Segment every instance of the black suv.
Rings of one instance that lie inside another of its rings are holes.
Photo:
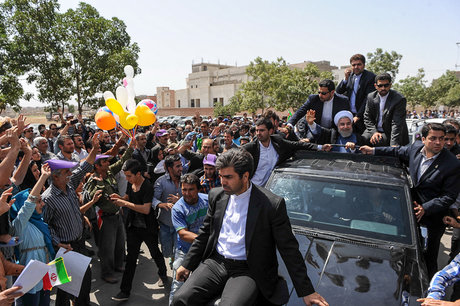
[[[416,299],[425,295],[429,282],[422,254],[424,242],[420,235],[413,212],[409,177],[396,159],[387,157],[377,157],[358,154],[349,154],[314,152],[301,152],[295,159],[285,162],[273,172],[266,186],[270,190],[276,194],[285,198],[288,214],[307,266],[309,276],[316,290],[332,305],[419,305]],[[287,280],[291,296],[288,305],[303,305],[302,300],[298,298],[283,262],[280,259],[280,272]]]

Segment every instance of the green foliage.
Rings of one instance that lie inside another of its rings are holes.
[[[440,77],[432,82],[431,86],[427,89],[427,99],[431,105],[446,105],[450,107],[457,106],[459,102],[456,102],[455,95],[456,89],[452,89],[457,87],[460,82],[453,71],[448,70]]]
[[[456,107],[460,106],[460,83],[457,83],[456,85],[450,88],[447,94],[444,98],[443,101],[444,102],[443,104],[448,106],[449,107]]]
[[[124,22],[114,17],[109,20],[102,17],[95,8],[88,4],[82,2],[75,10],[71,9],[62,14],[56,10],[59,6],[56,0],[7,0],[2,6],[9,35],[12,39],[13,59],[18,67],[28,72],[26,80],[30,83],[34,83],[38,91],[39,100],[47,104],[53,109],[63,108],[73,97],[77,102],[78,112],[81,113],[84,105],[95,108],[101,103],[101,99],[96,98],[97,94],[107,90],[114,91],[124,76],[123,67],[130,64],[140,73],[137,63],[139,48],[136,43],[132,43]]]
[[[395,50],[390,52],[386,51],[384,52],[381,48],[377,48],[375,52],[371,53],[367,53],[366,68],[370,71],[374,72],[376,74],[387,72],[391,75],[394,80],[399,70],[400,60],[402,59],[402,55],[397,53]]]
[[[272,107],[279,111],[283,111],[289,108],[296,109],[305,102],[309,95],[317,91],[318,85],[318,80],[326,78],[332,79],[332,74],[329,72],[320,72],[318,68],[313,64],[309,64],[303,69],[296,69],[288,66],[283,58],[279,58],[273,62],[266,61],[258,57],[247,67],[246,72],[249,77],[249,81],[243,83],[235,96],[231,98],[229,106],[227,104],[225,111],[232,111],[237,112],[241,110],[249,112],[255,112],[259,109],[263,111],[267,108]],[[215,112],[221,114],[223,110],[219,107]]]
[[[421,105],[426,103],[426,87],[424,79],[425,75],[424,69],[420,68],[416,76],[408,76],[404,79],[400,80],[398,83],[393,86],[394,89],[402,93],[406,97],[408,105],[413,109],[414,109],[416,105]]]

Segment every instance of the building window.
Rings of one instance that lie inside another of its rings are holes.
[[[191,85],[191,88],[193,88],[193,85]]]
[[[219,98],[219,102],[223,104],[222,105],[224,104],[224,98]]]
[[[203,66],[203,71],[207,71],[207,66]]]
[[[198,107],[199,109],[200,105],[200,99],[196,99],[196,107]]]
[[[195,88],[198,88],[198,85],[195,85]]]
[[[192,108],[195,107],[195,100],[193,99],[191,99],[191,106]]]
[[[177,101],[178,107],[178,108],[182,107],[180,105],[180,100]]]
[[[218,100],[217,98],[213,98],[213,107],[216,107]]]

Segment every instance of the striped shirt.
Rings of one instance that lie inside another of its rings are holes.
[[[67,192],[65,193],[61,190],[52,184],[48,187],[42,195],[42,199],[45,203],[43,214],[44,221],[48,224],[53,242],[56,245],[62,242],[69,242],[77,240],[82,236],[83,228],[82,214],[80,212],[80,203],[75,190],[86,173],[92,170],[92,165],[85,161],[78,167],[74,170],[67,185]]]

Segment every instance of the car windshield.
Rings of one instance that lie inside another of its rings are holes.
[[[409,218],[405,193],[402,187],[374,184],[366,182],[345,181],[332,178],[325,179],[304,175],[296,175],[276,172],[266,187],[276,194],[285,199],[288,213],[292,224],[300,226],[339,233],[357,235],[364,237],[409,244],[412,242]]]

